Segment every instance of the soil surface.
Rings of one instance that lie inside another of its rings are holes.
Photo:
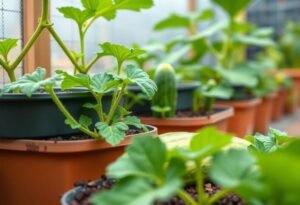
[[[224,110],[224,108],[215,108],[213,111],[205,113],[206,112],[194,112],[190,110],[181,111],[177,111],[175,115],[175,117],[180,118],[192,118],[205,117],[209,118],[212,115]],[[152,113],[148,113],[150,114],[139,115],[142,117],[153,117]]]
[[[69,136],[63,136],[53,137],[46,140],[53,141],[73,141],[82,140],[86,140],[95,139],[87,135],[83,134],[77,134],[79,135]],[[131,129],[133,128],[129,129],[126,133],[126,135],[131,135],[143,133],[145,131],[138,129]]]
[[[75,195],[74,200],[70,202],[70,204],[68,205],[93,205],[89,200],[92,195],[98,193],[103,190],[108,190],[112,188],[115,182],[115,180],[111,179],[106,178],[108,177],[103,176],[97,183],[93,182],[82,182],[74,183],[75,187],[82,187],[83,189]],[[216,203],[214,204],[217,205],[246,205],[246,203],[240,199],[237,195],[233,194],[230,194],[225,197]],[[165,202],[155,202],[154,205],[187,205],[183,200],[176,196],[173,196],[169,201]],[[212,196],[217,193],[220,189],[220,187],[216,186],[213,184],[209,182],[205,183],[204,188],[205,192],[210,196]],[[185,190],[195,199],[197,199],[197,193],[195,185],[190,185],[185,187]]]

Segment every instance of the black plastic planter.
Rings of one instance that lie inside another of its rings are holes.
[[[181,111],[192,110],[193,104],[193,96],[195,89],[196,89],[201,85],[197,82],[180,82],[182,83],[178,83],[177,88],[178,93],[177,100],[177,111]],[[141,103],[143,104],[136,104],[131,110],[134,114],[139,115],[148,115],[152,113],[151,108],[151,101],[146,100]],[[135,94],[141,93],[141,89],[139,87],[135,86],[129,86],[128,89],[131,92]]]
[[[38,93],[40,94],[35,94],[30,98],[22,94],[7,94],[0,97],[0,138],[13,139],[45,139],[58,136],[64,136],[81,133],[79,130],[74,130],[64,123],[65,118],[58,108],[47,93]],[[94,112],[82,107],[83,104],[89,102],[93,103],[94,99],[88,91],[81,89],[78,89],[63,93],[63,92],[57,94],[60,99],[73,116],[78,120],[81,114],[86,114],[95,119]],[[108,95],[105,99],[103,104],[104,108],[109,106],[111,96]]]

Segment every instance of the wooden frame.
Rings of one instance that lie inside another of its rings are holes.
[[[197,0],[188,0],[188,10],[192,12],[196,11],[197,9]]]
[[[47,75],[50,76],[51,74],[51,58],[50,41],[50,37],[49,33],[45,30],[39,38],[35,45],[31,49],[25,59],[24,64],[24,73],[31,73],[39,66],[43,67],[47,69]],[[38,23],[38,19],[41,13],[42,1],[38,0],[23,0],[23,39],[25,44],[31,36],[36,28]]]

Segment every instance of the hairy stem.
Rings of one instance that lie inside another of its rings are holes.
[[[83,69],[84,71],[85,69],[85,48],[84,39],[85,37],[82,29],[81,26],[77,26],[80,28],[78,28],[79,30],[80,44],[81,60],[81,66]]]
[[[50,33],[61,48],[67,56],[74,66],[76,70],[77,69],[80,73],[86,73],[86,72],[76,61],[69,50],[68,49],[58,35],[52,27],[48,27],[48,29]]]
[[[86,74],[92,67],[101,57],[102,56],[98,55],[96,56],[91,60],[87,66],[86,66],[85,70]]]
[[[178,190],[180,191],[177,191],[177,195],[189,205],[197,205],[197,204],[193,198],[186,192],[182,190]]]
[[[228,189],[225,189],[221,190],[218,192],[208,200],[208,204],[211,205],[215,204],[217,202],[223,198],[230,193],[230,190]]]
[[[92,89],[88,90],[90,91],[96,100],[97,104],[96,107],[96,111],[98,115],[100,121],[104,122],[105,120],[104,114],[103,112],[102,99],[103,95],[97,95]]]
[[[52,86],[51,87],[46,89],[48,92],[50,96],[59,109],[64,115],[68,120],[74,124],[78,125],[78,129],[82,131],[84,133],[94,138],[98,138],[100,137],[97,133],[93,132],[88,129],[84,127],[76,120],[74,118],[63,104],[57,96]]]
[[[106,121],[109,125],[111,121],[121,100],[125,91],[127,84],[125,83],[123,83],[121,90],[120,89],[119,94],[118,91],[117,90],[118,95],[117,93],[117,98],[116,96],[115,100],[112,101],[113,104],[111,108],[107,118]],[[118,89],[117,87],[116,89]]]
[[[16,80],[16,76],[13,70],[7,70],[7,74],[11,82],[15,82]]]
[[[197,185],[198,199],[199,205],[201,204],[205,204],[205,203],[207,200],[207,195],[205,194],[203,186],[204,182],[203,175],[202,171],[201,162],[195,161],[196,165],[196,171],[197,169],[196,176]]]

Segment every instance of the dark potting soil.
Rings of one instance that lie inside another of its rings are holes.
[[[206,112],[208,113],[202,112],[195,112],[191,110],[177,111],[175,115],[175,117],[180,118],[192,118],[205,117],[209,118],[210,116],[219,112],[225,109],[223,108],[215,108],[210,112]],[[144,114],[146,115],[142,115],[142,117],[152,117],[152,114]]]
[[[71,141],[86,140],[95,139],[87,135],[83,134],[77,134],[79,135],[67,136],[61,136],[53,137],[46,140],[53,141]],[[143,130],[139,129],[130,128],[126,133],[126,135],[132,135],[139,134],[144,132]]]
[[[103,176],[97,183],[95,182],[82,182],[74,183],[75,187],[81,187],[82,189],[78,192],[75,195],[73,201],[70,202],[69,205],[93,205],[90,201],[90,197],[94,194],[99,193],[99,192],[104,190],[108,190],[112,188],[115,182],[115,180],[107,178],[108,177]],[[228,195],[219,201],[214,204],[217,205],[246,205],[246,203],[240,198],[237,195],[233,194],[228,194]],[[155,202],[154,205],[187,205],[182,199],[176,196],[173,196],[169,201],[165,202]],[[205,191],[210,197],[217,193],[220,189],[221,188],[209,182],[207,182],[204,186]],[[185,189],[194,199],[197,199],[197,193],[196,186],[194,185],[189,185],[185,187]]]

